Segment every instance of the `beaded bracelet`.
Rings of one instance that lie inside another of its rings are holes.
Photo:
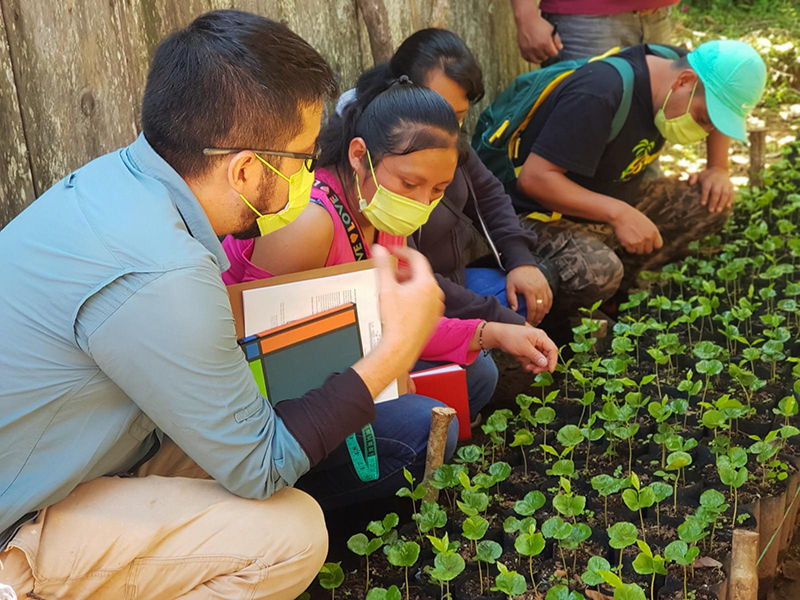
[[[479,347],[483,352],[486,355],[489,351],[484,347],[483,340],[483,334],[486,324],[487,326],[487,321],[483,321],[480,325],[479,336]]]

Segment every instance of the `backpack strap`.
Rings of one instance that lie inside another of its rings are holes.
[[[623,86],[623,93],[621,101],[613,118],[608,143],[614,140],[618,136],[625,124],[629,115],[632,100],[634,79],[633,69],[627,60],[617,57],[612,56],[604,59],[604,61],[613,66],[618,72],[622,80]]]
[[[676,60],[680,57],[677,52],[673,49],[671,47],[659,44],[647,44],[647,47],[655,53],[663,58],[667,58],[672,60]]]

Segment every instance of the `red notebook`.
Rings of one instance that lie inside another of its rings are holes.
[[[456,410],[459,423],[459,441],[471,439],[470,417],[466,379],[466,374],[463,368],[456,364],[450,364],[421,371],[410,373],[416,387],[417,394],[435,399],[440,401]]]

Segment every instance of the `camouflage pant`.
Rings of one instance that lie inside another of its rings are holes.
[[[660,231],[663,241],[662,248],[650,254],[631,254],[624,250],[616,237],[612,226],[602,223],[578,222],[565,218],[548,223],[522,218],[522,225],[536,232],[539,237],[537,253],[555,263],[559,269],[560,285],[554,307],[563,312],[574,312],[578,307],[589,306],[598,299],[608,300],[618,289],[626,290],[634,285],[641,270],[656,270],[687,255],[689,243],[721,231],[731,212],[709,213],[706,207],[700,204],[700,186],[690,186],[687,182],[668,178],[644,179],[634,206],[654,222]]]

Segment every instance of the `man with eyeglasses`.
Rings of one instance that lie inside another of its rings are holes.
[[[317,502],[290,486],[348,437],[375,419],[374,396],[412,366],[443,310],[442,295],[425,260],[412,251],[397,251],[408,266],[399,278],[390,270],[387,252],[378,250],[383,338],[371,354],[301,398],[271,408],[259,391],[237,343],[227,294],[219,274],[229,266],[217,235],[261,235],[282,226],[307,201],[323,100],[335,91],[335,77],[322,57],[288,28],[271,20],[238,11],[214,11],[167,37],[155,52],[142,109],[143,134],[129,146],[88,163],[53,186],[0,232],[0,562],[0,580],[32,598],[295,598],[310,583],[327,556],[327,532]]]

